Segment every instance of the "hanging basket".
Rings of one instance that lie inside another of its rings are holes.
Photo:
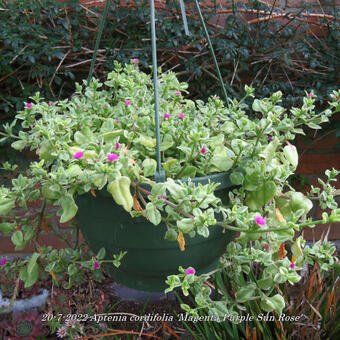
[[[164,291],[166,287],[165,281],[168,275],[177,273],[179,265],[185,268],[190,266],[195,268],[199,274],[207,272],[215,268],[228,243],[235,238],[235,233],[229,230],[224,233],[221,227],[209,227],[210,234],[207,239],[197,234],[193,239],[185,235],[185,251],[180,250],[177,242],[171,242],[164,239],[166,228],[164,222],[156,226],[143,217],[133,218],[120,206],[114,202],[111,195],[105,190],[101,190],[95,197],[89,194],[78,196],[77,203],[79,208],[76,218],[86,241],[92,250],[97,253],[103,246],[106,250],[107,259],[112,260],[113,254],[118,254],[122,251],[127,251],[119,268],[115,268],[111,263],[107,268],[111,276],[120,283],[128,287],[143,291],[158,292]],[[228,172],[194,179],[193,182],[204,184],[209,182],[221,183],[214,194],[225,202],[228,196],[228,191],[231,186]]]

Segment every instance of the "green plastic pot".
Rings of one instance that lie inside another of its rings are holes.
[[[88,193],[77,197],[78,211],[76,218],[86,241],[91,249],[96,253],[103,247],[106,249],[107,259],[112,259],[112,255],[127,251],[119,268],[115,268],[111,263],[107,268],[110,275],[121,284],[134,289],[152,292],[161,292],[167,287],[165,281],[168,275],[178,273],[178,267],[194,267],[199,274],[207,272],[215,268],[228,243],[234,238],[235,233],[231,231],[222,232],[222,228],[215,226],[209,227],[210,233],[208,239],[198,235],[192,238],[185,234],[185,251],[180,251],[178,243],[164,240],[166,226],[162,223],[156,227],[143,217],[133,218],[120,206],[115,203],[109,193],[104,189],[97,193],[95,198]],[[193,179],[192,182],[206,184],[210,181],[220,184],[215,193],[219,197],[226,202],[228,197],[228,190],[232,185],[229,179],[229,173],[222,173]]]

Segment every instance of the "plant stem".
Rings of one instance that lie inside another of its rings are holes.
[[[14,135],[10,135],[3,132],[0,132],[0,135],[4,136],[8,138],[22,139],[19,137]]]
[[[215,225],[218,226],[222,227],[222,228],[239,232],[252,233],[259,233],[270,232],[290,230],[293,228],[291,227],[271,228],[254,230],[250,230],[245,228],[241,228],[233,226],[221,221],[216,221]],[[192,215],[178,208],[178,205],[169,201],[166,197],[162,196],[158,196],[158,200],[159,199],[163,200],[166,204],[174,208],[178,212],[184,216],[188,217],[189,218],[194,219],[196,218]],[[315,224],[322,224],[324,220],[319,220],[310,222],[303,223],[298,225],[298,227],[303,228],[303,227]],[[136,183],[132,182],[132,185],[134,185],[136,189],[145,193],[149,195],[151,194],[151,192],[139,186]]]
[[[40,246],[38,242],[38,237],[40,233],[44,216],[44,214],[46,206],[46,202],[44,200],[43,203],[40,213],[39,212],[38,222],[34,229],[34,235],[33,242],[36,249],[37,250],[41,249],[40,248]]]
[[[192,146],[191,154],[189,155],[188,159],[184,164],[180,171],[178,172],[177,177],[179,177],[183,171],[185,169],[186,165],[190,164],[190,162],[194,153],[197,143],[195,140]]]
[[[263,133],[270,124],[271,123],[267,123],[265,127],[261,130],[257,136],[257,137],[254,147],[253,151],[251,155],[251,157],[252,159],[254,155],[259,141],[261,136],[262,136]]]
[[[301,228],[312,225],[317,224],[322,224],[325,222],[322,220],[317,220],[315,221],[307,222],[299,224],[298,226]]]

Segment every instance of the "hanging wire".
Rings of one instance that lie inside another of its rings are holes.
[[[155,115],[156,137],[156,150],[157,166],[157,170],[155,174],[155,182],[165,182],[165,173],[162,167],[161,163],[160,140],[159,105],[158,86],[157,71],[158,73],[157,66],[157,58],[156,41],[155,18],[155,13],[154,0],[150,0],[151,20],[151,28],[152,50],[153,72],[154,93],[155,109]]]
[[[189,36],[190,36],[190,32],[189,32],[187,20],[186,15],[185,5],[183,0],[180,0],[180,6],[182,17],[184,29],[186,35]]]
[[[89,85],[91,79],[93,74],[97,53],[99,46],[101,38],[102,33],[104,28],[105,21],[107,16],[110,2],[110,0],[106,0],[105,8],[104,9],[103,14],[100,25],[98,33],[96,39],[95,47],[88,76],[87,83]]]
[[[195,0],[196,7],[198,12],[201,24],[203,28],[206,39],[208,43],[211,55],[212,55],[216,70],[219,79],[220,85],[222,89],[227,107],[229,107],[229,101],[226,90],[217,61],[216,57],[210,38],[204,19],[200,8],[198,0]]]

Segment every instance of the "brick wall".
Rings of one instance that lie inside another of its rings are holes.
[[[321,130],[315,137],[313,132],[309,132],[309,137],[313,140],[312,144],[306,143],[304,137],[298,137],[296,143],[300,153],[299,165],[296,174],[303,175],[303,179],[309,183],[304,187],[304,191],[309,190],[311,185],[320,187],[317,178],[325,179],[327,177],[324,174],[325,170],[334,168],[340,171],[340,138],[337,138],[334,133],[330,133],[323,137],[325,133]],[[320,239],[321,235],[326,233],[330,227],[328,240],[340,240],[340,223],[330,223],[325,225],[319,225],[312,229],[308,228],[304,233],[305,238],[311,241]],[[322,212],[320,207],[315,207],[312,211],[312,216],[316,219],[321,219]],[[340,120],[340,112],[332,118],[331,122],[334,123]],[[338,182],[333,185],[338,189],[340,189],[340,178],[338,178]],[[340,208],[340,198],[337,199]]]
[[[300,156],[300,163],[297,170],[297,174],[303,175],[310,185],[318,186],[317,178],[322,176],[326,169],[336,168],[340,170],[340,150],[335,147],[340,140],[331,134],[324,138],[315,137],[312,146],[305,143],[302,138],[297,139],[297,143],[300,153],[304,153]],[[66,236],[70,243],[74,243],[75,239],[73,223],[63,224],[59,224],[59,219],[55,214],[59,207],[48,206],[47,211],[51,213],[52,217],[47,221],[46,225],[51,227],[45,227],[38,239],[39,243],[43,245],[51,245],[57,248],[62,248],[66,246],[66,243],[55,236],[53,230],[57,233]],[[317,240],[325,232],[330,228],[329,239],[336,240],[340,240],[340,222],[327,225],[321,225],[311,230],[306,231],[304,236],[308,240]],[[270,6],[274,3],[276,8],[283,10],[287,9],[288,11],[299,10],[304,6],[304,2],[300,0],[262,0]],[[340,0],[310,0],[305,3],[312,4],[314,13],[322,13],[328,9],[330,5],[334,5],[340,6]],[[0,254],[15,254],[10,237],[10,236],[0,235]],[[104,5],[106,0],[80,0],[84,5]],[[218,6],[224,8],[230,6],[231,1],[217,0]],[[28,245],[25,249],[20,251],[20,254],[30,254],[33,250],[32,246]],[[312,213],[315,218],[321,218],[321,212],[319,208],[314,208]],[[36,201],[31,206],[32,209],[40,209],[42,201]],[[214,2],[205,1],[200,4],[204,6],[211,6]],[[163,6],[164,1],[156,1],[159,7]],[[334,121],[340,119],[340,114],[338,114]],[[336,185],[340,188],[340,182]],[[81,234],[79,239],[82,240]],[[246,0],[241,1],[248,2]]]

